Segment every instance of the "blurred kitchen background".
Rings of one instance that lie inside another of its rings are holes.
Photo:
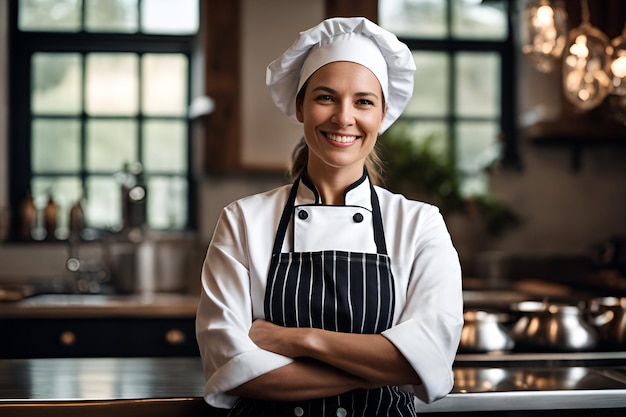
[[[624,30],[626,7],[623,1],[561,1],[552,25],[542,26],[540,2],[495,0],[373,0],[356,2],[323,0],[145,1],[10,0],[0,3],[0,282],[8,299],[45,292],[101,294],[197,293],[203,256],[222,207],[234,199],[286,183],[285,169],[301,131],[274,108],[264,83],[266,65],[292,43],[297,32],[333,15],[366,15],[397,34],[414,52],[418,68],[414,97],[396,128],[385,135],[391,189],[442,206],[453,240],[459,251],[468,288],[508,286],[512,281],[533,279],[618,295],[626,290],[624,272],[626,242],[626,106]],[[588,41],[588,74],[562,63],[584,59],[571,36],[582,33]],[[408,163],[399,156],[405,148],[415,155]]]
[[[296,33],[330,16],[365,15],[398,35],[413,51],[417,65],[414,96],[400,120],[381,139],[388,188],[440,206],[462,263],[466,321],[454,367],[455,389],[448,398],[417,411],[484,412],[531,410],[564,410],[551,416],[624,415],[626,376],[626,2],[619,0],[0,0],[0,414],[6,415],[92,415],[211,415],[201,397],[204,382],[194,327],[203,258],[222,208],[235,199],[287,183],[286,166],[302,132],[274,107],[265,85],[265,67],[294,41]],[[586,413],[585,408],[618,409],[614,414]],[[83,400],[90,411],[74,406]]]

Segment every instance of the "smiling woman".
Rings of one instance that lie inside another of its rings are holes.
[[[327,64],[318,70],[309,78],[301,101],[297,102],[296,116],[304,127],[304,133],[309,149],[308,171],[310,175],[326,178],[334,177],[333,172],[343,172],[352,183],[362,176],[364,162],[374,147],[385,117],[386,109],[383,104],[381,86],[373,72],[360,64],[343,61]],[[321,181],[318,186],[323,202],[330,205],[343,204],[343,198],[336,202],[333,198],[336,194],[332,189],[332,184]]]
[[[452,387],[452,367],[463,321],[460,263],[439,211],[433,206],[404,198],[376,185],[375,146],[379,135],[397,119],[412,95],[415,64],[408,48],[390,33],[363,17],[328,19],[299,35],[290,48],[268,66],[266,81],[275,104],[288,117],[302,124],[303,144],[297,148],[291,173],[294,183],[235,201],[224,208],[209,246],[202,274],[202,291],[195,324],[206,378],[204,397],[213,406],[232,409],[228,415],[247,416],[415,416],[415,395],[428,403],[445,396]]]

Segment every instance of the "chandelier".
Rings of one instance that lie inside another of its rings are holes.
[[[601,30],[591,24],[588,0],[581,0],[582,23],[578,26],[567,32],[567,15],[562,1],[536,0],[528,3],[524,10],[523,27],[523,52],[538,71],[545,73],[553,72],[560,67],[562,74],[563,94],[569,102],[582,111],[588,111],[597,107],[606,99],[610,101],[611,106],[615,108],[615,113],[622,123],[626,124],[626,24],[621,34],[611,41]]]

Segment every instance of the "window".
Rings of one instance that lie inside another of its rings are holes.
[[[190,92],[190,62],[194,36],[198,32],[199,6],[197,0],[10,0],[11,39],[10,140],[12,163],[11,202],[22,201],[30,191],[38,208],[43,208],[51,197],[57,207],[56,239],[67,237],[70,207],[82,200],[87,226],[96,229],[116,231],[124,225],[121,190],[123,181],[144,182],[147,193],[144,202],[146,224],[153,229],[184,229],[192,226],[192,195],[187,112]]]
[[[503,150],[507,163],[514,159],[513,101],[513,43],[511,31],[511,13],[508,0],[379,0],[379,21],[382,26],[396,34],[413,52],[417,66],[413,98],[394,128],[407,129],[412,139],[419,143],[428,140],[438,154],[453,161],[461,177],[461,193],[466,196],[486,193],[488,184],[483,168],[500,157]],[[506,147],[501,148],[506,139]]]

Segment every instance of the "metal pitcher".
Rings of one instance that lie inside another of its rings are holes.
[[[512,337],[502,324],[506,319],[507,315],[481,310],[469,310],[464,313],[464,325],[462,331],[460,345],[460,351],[481,353],[486,352],[509,351],[513,349],[515,343]]]
[[[596,329],[584,318],[584,309],[577,305],[561,303],[533,302],[529,304],[520,303],[516,306],[521,315],[513,328],[513,336],[518,344],[532,350],[569,352],[578,351],[588,351],[594,349],[598,343],[598,335]]]

